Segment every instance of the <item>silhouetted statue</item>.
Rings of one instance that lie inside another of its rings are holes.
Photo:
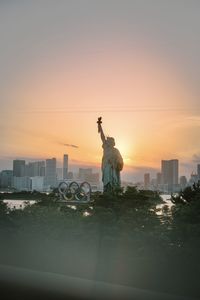
[[[102,179],[104,188],[104,192],[111,192],[118,187],[120,187],[121,182],[120,179],[120,172],[123,168],[123,160],[119,150],[114,147],[115,145],[115,141],[113,137],[105,137],[101,124],[102,124],[102,118],[100,117],[97,122],[98,126],[98,133],[99,131],[101,137],[103,150],[102,167]]]

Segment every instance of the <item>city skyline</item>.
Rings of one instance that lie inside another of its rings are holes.
[[[63,164],[61,168],[57,166],[57,160],[55,157],[46,159],[42,161],[35,161],[29,162],[25,160],[21,160],[17,159],[12,161],[12,170],[4,170],[0,172],[0,189],[13,189],[20,191],[24,190],[29,191],[37,190],[43,192],[49,192],[52,188],[56,188],[63,181],[67,181],[71,182],[76,180],[84,182],[89,182],[92,186],[92,190],[102,190],[102,185],[100,171],[91,167],[80,167],[74,172],[69,162],[69,156],[65,153],[63,156]],[[192,172],[188,178],[183,174],[179,174],[179,160],[173,158],[169,160],[161,160],[159,169],[156,174],[151,172],[143,174],[143,180],[135,180],[131,177],[128,181],[122,178],[122,187],[126,188],[129,184],[129,186],[135,185],[139,189],[158,191],[169,194],[173,192],[178,192],[188,186],[192,186],[194,183],[198,183],[200,180],[200,164],[196,164],[196,168],[195,172]]]
[[[43,176],[44,172],[43,168],[45,167],[45,162],[53,160],[56,160],[56,168],[60,170],[61,174],[60,174],[63,180],[68,172],[74,172],[78,173],[81,169],[92,169],[101,172],[101,166],[98,166],[90,164],[85,165],[81,164],[73,164],[73,159],[72,161],[68,154],[63,154],[59,161],[55,156],[51,157],[39,159],[35,158],[30,159],[26,157],[27,158],[18,158],[16,156],[14,160],[10,158],[9,163],[9,167],[4,168],[0,170],[0,171],[8,171],[13,170],[15,174],[14,168],[17,170],[16,176],[24,176],[19,174],[20,172],[24,174],[33,173],[38,173],[37,176]],[[200,177],[200,163],[196,162],[192,169],[191,167],[188,174],[183,173],[180,169],[181,162],[176,158],[171,158],[167,160],[163,158],[160,161],[160,166],[155,169],[146,169],[141,168],[140,173],[140,181],[144,176],[145,174],[149,174],[152,176],[156,177],[162,174],[166,177],[170,177],[170,172],[168,175],[164,175],[165,171],[164,171],[163,167],[167,170],[172,167],[167,166],[169,164],[178,164],[175,168],[175,173],[180,175],[175,179],[171,178],[172,183],[177,183],[178,178],[182,176],[186,176],[188,178],[195,174]],[[15,164],[19,164],[23,163],[23,170],[15,168]],[[134,180],[134,175],[130,179]],[[167,164],[165,168],[163,164]],[[67,168],[67,173],[65,172]]]
[[[96,120],[101,115],[103,119],[103,127],[106,134],[115,138],[117,147],[123,155],[125,166],[122,177],[126,179],[131,178],[137,179],[142,178],[145,172],[158,172],[161,159],[177,158],[180,162],[180,174],[190,175],[200,161],[199,116],[199,87],[198,82],[200,66],[198,57],[200,48],[199,33],[200,24],[199,13],[200,3],[194,2],[186,3],[178,0],[166,4],[155,0],[149,1],[75,1],[57,2],[45,1],[41,3],[19,1],[0,4],[0,14],[2,25],[0,31],[2,46],[0,60],[1,65],[0,76],[1,103],[0,118],[1,138],[0,161],[0,170],[9,169],[10,161],[16,158],[38,160],[54,157],[62,164],[62,153],[68,152],[73,168],[80,166],[92,166],[100,169],[102,153],[101,143],[97,131]]]
[[[158,168],[143,167],[139,167],[134,170],[131,168],[127,168],[121,173],[122,180],[126,181],[137,182],[142,181],[145,173],[149,173],[155,178],[160,171],[161,173],[162,165],[162,160],[166,160],[165,158],[161,158],[159,162],[159,164]],[[60,158],[56,158],[57,163],[57,167],[58,169],[62,169],[62,176],[63,174],[63,159],[64,155],[68,155],[68,171],[71,171],[77,173],[79,172],[79,168],[90,168],[95,169],[93,170],[101,173],[101,163],[98,164],[100,165],[90,163],[86,164],[75,161],[67,154],[62,154]],[[55,157],[55,155],[51,157],[42,158],[14,157],[14,159],[10,157],[7,161],[7,163],[1,168],[0,166],[0,171],[11,170],[13,169],[13,161],[16,160],[22,160],[26,162],[24,163],[30,164],[38,162],[42,162],[52,158],[53,157]],[[183,163],[183,167],[182,168],[182,163],[179,159],[179,177],[181,176],[185,176],[188,180],[191,176],[191,174],[198,174],[197,164],[198,165],[200,165],[200,163],[197,161],[192,164],[188,164],[187,167],[186,172],[184,172],[185,168],[185,163]],[[169,160],[177,160],[177,158],[169,158]]]

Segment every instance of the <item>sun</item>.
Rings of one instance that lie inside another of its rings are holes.
[[[125,140],[119,139],[116,144],[116,147],[120,152],[123,158],[124,162],[126,165],[130,165],[132,160],[131,158],[133,155],[133,151],[132,147],[129,142]]]

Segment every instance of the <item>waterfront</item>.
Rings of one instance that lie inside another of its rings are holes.
[[[23,209],[26,207],[24,206],[31,205],[32,205],[36,203],[36,201],[34,200],[25,200],[9,199],[4,199],[3,202],[6,203],[7,203],[8,208],[12,210],[15,209]]]
[[[169,214],[171,210],[171,208],[172,208],[174,204],[171,202],[170,197],[172,197],[168,194],[165,194],[161,195],[161,197],[164,202],[160,204],[156,205],[156,214],[159,216],[163,215],[163,209],[164,211],[165,207],[168,212]]]
[[[4,199],[3,202],[6,203],[7,203],[8,208],[12,210],[17,209],[23,209],[28,205],[32,205],[36,203],[38,201],[34,200],[24,199],[23,200],[17,199]],[[170,212],[171,208],[174,204],[172,203],[170,199],[170,195],[168,194],[165,194],[161,195],[161,197],[164,202],[156,205],[156,215],[160,216],[163,215],[163,209],[167,208],[166,209]],[[74,205],[72,208],[76,208]]]

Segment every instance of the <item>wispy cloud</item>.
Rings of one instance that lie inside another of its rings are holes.
[[[65,146],[75,148],[79,148],[79,146],[73,144],[69,144],[65,143],[66,144],[62,144]]]

